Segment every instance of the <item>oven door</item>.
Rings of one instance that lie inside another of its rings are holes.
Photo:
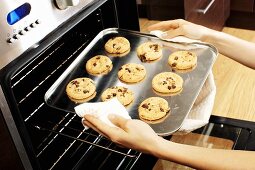
[[[246,121],[227,118],[215,116],[211,116],[210,119],[209,124],[188,134],[176,135],[172,135],[169,139],[173,142],[203,147],[207,148],[235,150],[246,150],[255,151],[255,122]],[[172,162],[159,159],[153,167],[153,170],[157,170],[178,169],[193,169],[179,164],[177,164]]]

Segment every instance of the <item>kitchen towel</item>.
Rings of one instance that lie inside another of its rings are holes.
[[[212,112],[216,93],[216,87],[213,74],[212,75],[212,71],[210,71],[209,75],[200,92],[190,112],[184,121],[181,127],[175,134],[183,134],[188,133],[205,125],[209,122],[209,119]],[[171,42],[183,43],[187,43],[202,42],[198,40],[194,40],[183,36],[178,36],[170,39],[166,39],[163,37],[166,33],[159,30],[155,30],[150,32],[150,34],[154,35],[163,40]],[[183,50],[187,50],[189,49],[185,49]]]
[[[131,119],[125,107],[119,102],[117,98],[114,98],[108,101],[102,102],[88,103],[84,103],[79,105],[74,108],[78,116],[84,119],[84,115],[88,114],[92,114],[98,118],[102,121],[110,126],[116,126],[109,121],[108,116],[110,114],[114,114],[119,115],[127,119]],[[87,129],[89,128],[87,126],[83,126]]]
[[[179,36],[169,39],[164,38],[164,35],[165,37],[167,33],[159,30],[154,30],[150,32],[150,34],[154,35],[163,40],[171,42],[184,43],[188,43],[201,42],[201,41],[188,38],[184,36]]]
[[[216,92],[216,87],[213,74],[211,70],[194,104],[190,112],[184,121],[180,129],[174,134],[179,134],[188,133],[205,125],[209,122],[209,119],[213,109]]]

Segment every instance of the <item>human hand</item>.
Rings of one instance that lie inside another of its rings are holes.
[[[177,19],[175,20],[163,21],[153,25],[149,26],[148,29],[149,31],[156,30],[160,30],[165,32],[166,33],[163,38],[172,38],[178,36],[185,36],[189,38],[204,41],[209,33],[213,31],[213,30],[210,29],[200,25],[194,24],[185,20],[181,19]]]
[[[118,127],[113,127],[109,126],[92,115],[85,115],[85,121],[83,122],[85,125],[90,127],[99,133],[108,138],[112,141],[120,145],[133,149],[146,153],[151,153],[153,148],[157,145],[162,138],[157,135],[149,125],[139,120],[133,119],[126,119],[120,116],[116,115],[109,115],[109,119],[113,124],[117,126]]]

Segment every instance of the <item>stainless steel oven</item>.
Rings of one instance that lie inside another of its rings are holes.
[[[1,25],[0,38],[0,66],[1,84],[0,88],[1,124],[1,144],[6,145],[0,147],[3,152],[1,158],[1,168],[6,169],[76,169],[84,168],[91,169],[117,169],[130,168],[134,165],[141,154],[137,152],[118,147],[108,140],[92,131],[85,132],[80,122],[80,120],[76,115],[55,110],[47,106],[44,102],[44,95],[47,90],[52,84],[79,54],[101,30],[110,27],[117,27],[135,30],[139,30],[139,26],[135,0],[128,1],[120,0],[50,0],[41,1],[31,0],[26,1],[20,0],[15,0],[9,1],[5,0],[0,7],[1,14],[0,19]]]
[[[0,109],[0,169],[105,169],[152,169],[157,160],[155,157],[140,153],[136,151],[120,147],[91,130],[85,131],[80,122],[80,118],[73,114],[56,110],[46,105],[44,101],[44,94],[69,65],[100,31],[106,28],[115,27],[139,31],[138,16],[136,6],[136,0],[48,0],[41,1],[31,0],[5,0],[1,3],[0,12],[0,21],[1,25],[0,36]],[[214,136],[232,141],[231,149],[241,149],[254,150],[255,126],[254,123],[228,119],[212,116],[209,125],[193,132],[200,135]]]

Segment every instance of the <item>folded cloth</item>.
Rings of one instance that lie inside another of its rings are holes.
[[[127,119],[131,119],[125,107],[119,102],[117,98],[114,98],[108,101],[92,103],[84,103],[79,105],[74,108],[78,116],[84,119],[84,116],[87,114],[92,114],[99,119],[110,126],[114,126],[108,118],[109,113],[110,114],[113,114],[121,116]],[[89,129],[87,128],[89,127],[85,126],[86,129]]]
[[[209,75],[200,92],[190,112],[184,121],[181,127],[176,134],[188,133],[205,125],[209,122],[209,119],[211,115],[213,109],[216,92],[216,87],[213,74],[212,75],[212,71],[210,71]]]
[[[188,38],[184,36],[179,36],[172,38],[167,39],[163,37],[167,35],[167,33],[159,30],[154,30],[149,33],[153,35],[154,35],[163,40],[172,42],[185,43],[201,42],[201,41],[193,39]]]
[[[183,134],[188,133],[205,125],[209,122],[209,119],[212,112],[216,93],[216,87],[213,74],[212,75],[212,71],[210,71],[209,75],[200,92],[190,112],[184,121],[181,127],[175,134]],[[183,36],[179,36],[169,39],[164,38],[164,37],[167,33],[159,30],[155,30],[150,32],[152,34],[163,40],[171,42],[186,43],[201,42],[201,41],[188,38]],[[192,48],[194,47],[190,47],[186,49],[183,50],[185,50],[194,49]],[[179,47],[182,48],[184,47]]]

